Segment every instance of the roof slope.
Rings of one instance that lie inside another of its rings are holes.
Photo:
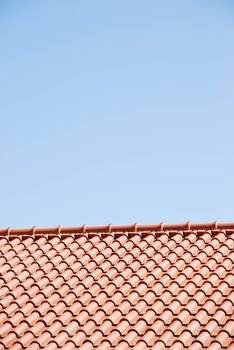
[[[147,230],[135,225],[121,231],[109,226],[93,229],[83,229],[83,233],[76,228],[64,230],[60,228],[54,229],[0,230],[0,349],[22,350],[53,349],[61,348],[65,350],[78,349],[87,350],[91,349],[104,350],[113,349],[120,350],[167,349],[178,350],[186,348],[193,350],[206,348],[210,350],[227,349],[234,349],[234,261],[234,228],[223,229],[216,223],[194,229],[189,222],[186,226],[156,226]]]

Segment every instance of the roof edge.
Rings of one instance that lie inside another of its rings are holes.
[[[207,230],[230,229],[234,229],[234,222],[222,223],[216,221],[208,223],[196,223],[188,222],[180,224],[169,224],[165,223],[155,224],[136,224],[138,223],[127,225],[115,226],[111,224],[102,226],[88,226],[86,225],[74,227],[65,227],[61,226],[53,227],[41,228],[36,226],[29,228],[21,228],[21,229],[9,227],[7,228],[0,228],[0,236],[30,235],[42,234],[55,234],[94,233],[112,233],[133,232],[152,231],[156,232],[165,231],[178,231],[185,230],[183,231],[198,230]]]

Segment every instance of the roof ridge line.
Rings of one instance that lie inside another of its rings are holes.
[[[89,226],[85,225],[74,227],[65,227],[61,226],[53,227],[42,228],[34,226],[30,228],[23,228],[19,229],[10,227],[6,228],[0,228],[0,236],[25,235],[48,234],[59,234],[90,233],[116,233],[133,232],[152,231],[156,232],[169,231],[176,231],[205,230],[230,229],[234,229],[234,222],[221,223],[217,221],[212,222],[208,223],[193,223],[189,221],[185,223],[179,224],[167,224],[162,222],[159,224],[141,224],[119,225],[115,226],[111,224],[102,226]]]

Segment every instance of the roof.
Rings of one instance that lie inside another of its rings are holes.
[[[234,223],[195,224],[189,223],[178,225],[167,224],[87,227],[59,228],[0,229],[0,350],[5,349],[17,350],[58,349],[104,350],[113,349],[119,350],[168,349],[176,350],[185,349],[195,350],[204,349],[214,350],[223,349],[234,349]]]

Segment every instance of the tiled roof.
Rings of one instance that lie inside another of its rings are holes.
[[[151,349],[155,350],[170,349],[174,350],[187,349],[193,350],[206,349],[212,350],[225,349],[234,350],[234,224],[221,224],[216,222],[211,224],[155,225],[143,225],[90,227],[41,229],[37,228],[18,230],[10,228],[0,230],[0,349],[22,350],[55,349],[107,350],[111,349],[122,350],[132,349],[136,350]]]

